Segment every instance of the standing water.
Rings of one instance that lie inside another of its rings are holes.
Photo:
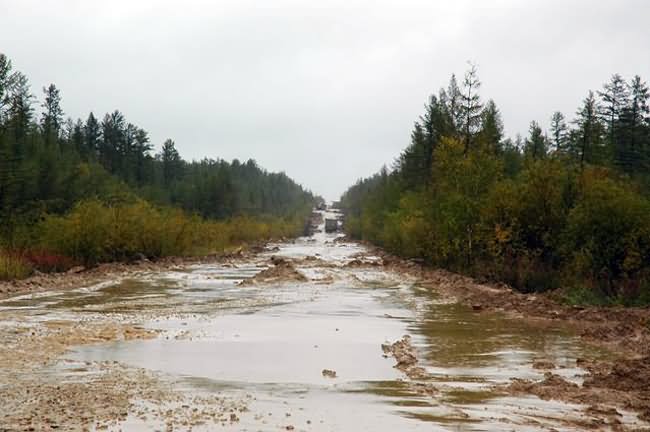
[[[322,224],[313,236],[267,246],[267,251],[247,260],[198,265],[105,283],[96,287],[11,299],[0,303],[1,316],[26,321],[87,320],[136,322],[158,332],[155,338],[80,345],[61,355],[55,365],[42,372],[67,382],[84,381],[91,365],[117,362],[125,367],[156,372],[158,378],[186,394],[244,401],[227,416],[198,417],[179,423],[172,423],[168,412],[179,409],[197,410],[191,405],[157,407],[150,401],[133,401],[120,420],[107,423],[108,429],[142,431],[170,429],[214,430],[215,426],[233,430],[380,431],[576,430],[586,416],[583,406],[511,395],[496,389],[516,378],[541,380],[544,372],[532,367],[540,359],[555,365],[554,373],[578,384],[585,371],[575,366],[578,357],[593,358],[605,354],[584,346],[577,337],[561,327],[540,329],[497,314],[477,313],[419,285],[417,279],[383,269],[362,245],[340,240],[341,234],[325,233]],[[408,333],[426,374],[412,380],[395,367],[396,359],[383,353],[381,344],[397,340]],[[254,277],[271,266],[270,262],[290,263],[296,274],[265,278]],[[634,425],[637,417],[624,412],[620,422]],[[334,212],[323,212],[324,219],[339,216]]]

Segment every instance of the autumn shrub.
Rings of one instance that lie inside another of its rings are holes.
[[[642,289],[642,280],[650,268],[650,201],[623,184],[612,179],[585,175],[582,194],[578,203],[568,216],[567,227],[563,237],[563,252],[568,262],[567,272],[580,274],[587,280],[592,282],[593,289],[601,290],[608,296],[612,297],[622,294],[628,297],[640,296]]]
[[[66,215],[48,215],[38,227],[40,235],[38,247],[49,254],[58,254],[88,265],[100,262],[129,260],[143,256],[150,258],[218,253],[234,246],[256,241],[298,235],[304,228],[303,212],[288,218],[255,218],[243,216],[224,221],[212,221],[172,208],[158,208],[145,201],[139,200],[128,203],[111,205],[94,200],[80,202]]]
[[[27,277],[34,271],[30,264],[24,257],[17,253],[0,250],[0,280],[5,280],[22,279]]]
[[[69,257],[59,254],[52,253],[44,250],[27,250],[22,253],[22,258],[38,271],[46,273],[67,271],[76,265],[75,261]]]
[[[494,184],[487,193],[481,207],[481,232],[484,250],[481,263],[474,268],[474,272],[492,279],[505,282],[523,292],[543,291],[557,287],[562,263],[559,251],[562,233],[565,228],[567,215],[574,201],[575,179],[565,167],[553,160],[530,161],[524,170],[516,178],[503,180]]]

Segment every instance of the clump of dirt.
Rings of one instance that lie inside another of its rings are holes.
[[[322,376],[328,378],[337,378],[337,374],[336,371],[327,369],[323,369],[322,372]]]
[[[304,267],[333,268],[337,268],[338,266],[337,264],[323,260],[320,256],[310,255],[300,259],[295,259],[291,262],[297,266]]]
[[[583,387],[597,392],[602,391],[613,391],[625,395],[624,404],[625,408],[634,410],[640,413],[638,417],[646,421],[650,421],[650,356],[648,357],[629,359],[622,359],[613,364],[601,364],[597,367],[592,368],[590,375],[584,379]]]
[[[543,370],[551,370],[556,368],[556,365],[550,361],[541,359],[542,360],[535,360],[533,363],[533,367],[534,369]]]
[[[631,391],[650,391],[650,357],[646,357],[635,359],[626,359],[616,362],[609,370],[593,372],[590,376],[585,379],[584,386],[589,387],[601,387],[618,390]]]
[[[262,271],[251,278],[242,281],[240,285],[268,284],[283,281],[305,282],[309,279],[297,270],[291,262],[283,258],[273,256],[270,261],[272,265],[268,268]]]
[[[408,335],[404,335],[403,338],[391,344],[382,344],[382,350],[386,356],[392,355],[398,363],[394,367],[405,373],[405,375],[412,379],[418,380],[428,378],[429,376],[423,368],[418,365],[418,361],[416,351],[411,342],[411,337]]]
[[[536,381],[517,379],[513,379],[509,385],[497,390],[502,390],[509,394],[531,394],[546,400],[555,399],[589,406],[585,412],[598,419],[601,424],[618,424],[620,415],[616,407],[637,412],[640,420],[650,421],[650,399],[648,392],[650,381],[648,381],[648,360],[644,359],[623,361],[608,371],[606,362],[589,366],[591,373],[585,380],[582,386],[572,383],[557,375],[550,372],[546,372],[542,381]]]
[[[368,260],[364,260],[356,258],[346,263],[346,265],[345,266],[350,268],[369,267],[375,267],[380,266],[383,264],[377,261]]]
[[[545,372],[543,380],[537,382],[521,379],[513,379],[507,390],[513,393],[523,393],[535,395],[544,400],[555,399],[561,399],[563,396],[575,393],[580,388],[577,384],[569,382],[560,376],[549,372]]]

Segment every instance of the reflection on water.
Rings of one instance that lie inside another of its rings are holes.
[[[525,430],[572,429],[565,421],[583,416],[579,406],[534,398],[511,397],[494,391],[492,387],[514,377],[540,379],[543,372],[532,368],[534,360],[550,361],[558,367],[553,372],[579,383],[583,371],[576,367],[576,357],[592,358],[607,354],[584,346],[574,335],[560,327],[537,327],[496,314],[480,313],[438,297],[436,293],[420,288],[414,280],[381,270],[342,267],[363,249],[360,245],[334,242],[336,235],[322,233],[279,246],[280,250],[264,254],[245,265],[197,265],[183,271],[170,271],[121,281],[105,286],[1,302],[0,308],[47,316],[63,311],[69,314],[144,317],[145,325],[162,330],[159,339],[80,347],[69,357],[81,361],[114,360],[163,372],[180,388],[199,393],[247,392],[255,396],[248,415],[242,415],[238,428],[273,430],[292,424],[298,430],[358,430],[381,431],[412,430]],[[261,271],[272,254],[298,259],[318,255],[327,265],[298,267],[312,281],[239,286],[238,282]],[[412,334],[422,365],[430,375],[428,389],[409,383],[394,367],[394,359],[382,357],[381,343],[399,339],[404,334]],[[129,423],[129,430],[149,430],[145,424]],[[325,378],[322,369],[336,370],[337,379]]]

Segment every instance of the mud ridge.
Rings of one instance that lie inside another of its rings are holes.
[[[239,285],[270,284],[282,281],[305,282],[309,279],[297,270],[291,261],[275,256],[270,259],[271,266],[255,275],[254,277],[243,280]]]

